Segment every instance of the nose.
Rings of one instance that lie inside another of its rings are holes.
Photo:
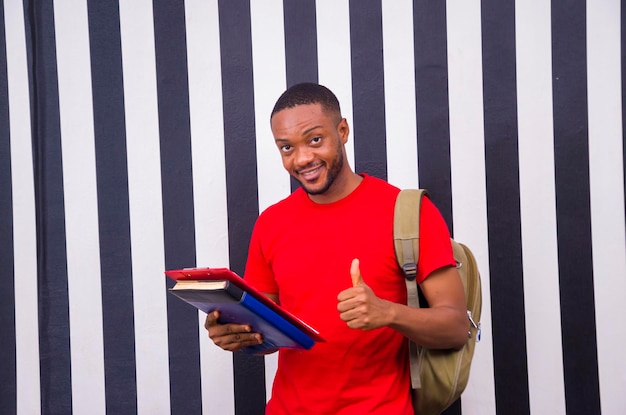
[[[314,154],[309,148],[305,147],[296,148],[295,155],[295,162],[298,167],[302,167],[306,166],[311,163],[314,159]]]

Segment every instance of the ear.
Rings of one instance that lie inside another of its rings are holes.
[[[337,130],[343,144],[347,143],[350,130],[349,126],[347,122],[346,118],[342,118],[337,127]]]

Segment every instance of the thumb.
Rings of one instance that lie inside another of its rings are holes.
[[[359,263],[359,259],[354,258],[351,264],[350,272],[352,280],[353,286],[364,285],[364,284],[360,271]]]

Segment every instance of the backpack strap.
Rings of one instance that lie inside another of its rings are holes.
[[[419,222],[422,196],[427,195],[427,191],[422,189],[407,189],[400,192],[396,200],[394,211],[394,246],[398,262],[404,274],[407,288],[407,304],[411,307],[420,308],[419,302],[418,285],[416,281],[417,267],[419,256]],[[409,342],[411,380],[413,389],[421,389],[421,382],[419,376],[418,346],[413,342]]]

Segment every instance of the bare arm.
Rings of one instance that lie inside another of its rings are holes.
[[[428,348],[438,349],[459,348],[466,342],[469,328],[463,289],[457,270],[452,267],[443,268],[434,272],[421,284],[421,288],[429,304],[429,308],[415,308],[381,299],[366,285],[361,276],[357,261],[354,261],[351,270],[354,286],[340,293],[338,297],[338,308],[341,317],[351,328],[367,330],[387,326],[392,327],[416,343]]]
[[[467,317],[467,310],[463,288],[457,269],[452,267],[446,267],[432,273],[421,285],[421,289],[430,307],[417,309],[400,304],[391,307],[391,320],[389,325],[403,334],[416,343],[433,349],[460,348],[467,340],[469,325],[469,321]]]

